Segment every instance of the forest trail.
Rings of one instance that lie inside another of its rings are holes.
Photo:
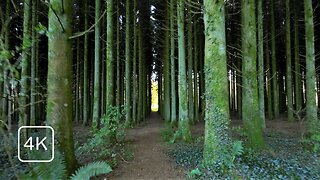
[[[145,123],[142,125],[129,130],[127,133],[128,139],[131,143],[133,149],[134,155],[134,159],[128,162],[121,162],[108,179],[121,179],[125,180],[130,179],[142,179],[140,180],[149,179],[163,179],[161,180],[170,179],[184,179],[185,175],[184,170],[175,167],[173,163],[170,163],[169,157],[166,154],[168,147],[163,140],[160,134],[161,129],[163,126],[163,121],[158,113],[151,113]]]

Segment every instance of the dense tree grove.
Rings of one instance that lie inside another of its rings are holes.
[[[227,159],[233,159],[237,154],[232,151],[240,143],[230,134],[232,121],[240,119],[246,139],[243,143],[244,148],[255,150],[267,149],[265,130],[269,122],[280,120],[307,125],[302,137],[314,149],[320,150],[320,21],[320,3],[316,0],[269,0],[104,0],[63,0],[1,0],[0,8],[0,128],[2,133],[14,131],[16,126],[50,125],[56,130],[58,149],[62,153],[68,175],[73,174],[79,164],[76,159],[73,127],[79,124],[92,127],[93,132],[97,132],[107,126],[112,130],[122,127],[129,128],[144,122],[151,112],[152,93],[151,89],[156,85],[158,102],[158,112],[164,120],[173,130],[172,141],[192,142],[192,126],[204,122],[203,164],[207,167],[220,165],[230,168]],[[32,132],[23,131],[24,140]],[[105,122],[108,118],[117,122]]]

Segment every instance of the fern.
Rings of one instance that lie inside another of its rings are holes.
[[[233,144],[232,152],[234,156],[239,156],[243,154],[244,150],[242,143],[242,141],[235,141]]]
[[[112,171],[111,167],[105,162],[100,162],[102,161],[98,162],[91,163],[79,168],[76,172],[76,173],[71,176],[71,180],[89,180],[90,178],[91,177],[96,176],[100,174],[104,174],[108,173]]]
[[[48,163],[32,163],[30,167],[31,169],[27,174],[19,175],[20,178],[28,180],[39,179],[54,180],[52,179],[58,180],[62,179],[61,180],[66,178],[66,173],[65,164],[63,158],[63,157],[57,150],[55,153],[55,158],[52,162]],[[47,157],[48,153],[42,153],[34,151],[33,151],[31,155],[34,159],[38,158],[39,159],[44,159],[44,157]]]

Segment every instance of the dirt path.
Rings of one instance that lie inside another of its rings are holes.
[[[132,143],[134,154],[134,159],[129,162],[121,162],[120,164],[114,171],[108,179],[137,179],[141,180],[160,179],[164,180],[169,179],[184,179],[185,175],[183,170],[176,167],[171,163],[165,153],[166,153],[168,147],[163,141],[160,134],[160,131],[163,125],[160,116],[156,113],[152,113],[149,117],[144,125],[140,127],[137,127],[128,131],[128,138]]]

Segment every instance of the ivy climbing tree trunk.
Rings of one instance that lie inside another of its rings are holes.
[[[308,123],[308,130],[311,135],[317,133],[319,133],[320,128],[319,121],[317,113],[316,98],[316,92],[315,85],[316,79],[315,56],[314,23],[312,0],[304,0],[304,15],[305,19],[306,47],[306,116]]]
[[[72,1],[51,0],[48,17],[49,21],[48,30],[48,64],[47,91],[48,95],[47,100],[47,121],[49,125],[53,126],[56,132],[59,148],[63,154],[66,164],[66,168],[69,175],[73,173],[76,167],[76,162],[74,152],[74,148],[72,124],[72,50],[72,44],[70,38],[72,31],[72,14],[73,6]]]
[[[256,39],[256,27],[255,4],[255,0],[241,0],[242,11],[241,15],[242,29],[242,76],[243,77],[242,84],[243,85],[242,92],[242,117],[245,129],[248,134],[249,139],[248,144],[250,147],[258,149],[264,147],[265,144],[262,135],[262,120],[260,115],[259,108],[258,90],[256,64],[257,60],[256,55],[257,46]]]
[[[221,161],[221,156],[227,151],[229,138],[228,135],[228,125],[230,121],[229,115],[228,84],[228,78],[226,50],[225,21],[225,4],[224,0],[210,1],[212,0],[204,0],[205,48],[204,60],[205,76],[205,96],[206,107],[205,112],[205,134],[203,158],[204,165],[209,167],[218,163]]]
[[[189,122],[188,115],[188,109],[187,88],[186,66],[186,60],[185,49],[186,51],[185,42],[185,32],[184,20],[185,16],[184,14],[185,8],[185,4],[184,0],[177,0],[177,14],[178,36],[178,63],[179,67],[178,76],[178,80],[179,86],[178,84],[179,104],[179,130],[184,141],[190,141],[191,139],[191,135]]]
[[[292,80],[292,68],[291,49],[291,24],[290,19],[291,21],[290,14],[290,0],[286,0],[285,4],[286,8],[286,22],[285,20],[286,28],[286,71],[286,87],[287,101],[287,105],[288,121],[292,121],[294,120],[293,111],[293,99]]]

